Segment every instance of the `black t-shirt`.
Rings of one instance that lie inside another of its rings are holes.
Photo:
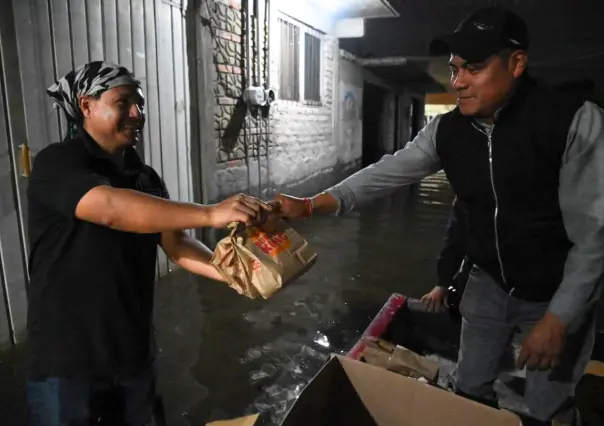
[[[156,354],[152,318],[157,247],[160,242],[160,234],[139,234],[118,231],[77,219],[75,213],[77,204],[88,191],[100,185],[131,189],[168,199],[164,183],[154,170],[143,163],[132,147],[124,152],[124,166],[121,171],[93,139],[83,132],[78,137],[64,142],[51,144],[37,154],[28,189],[30,260],[30,277],[28,323],[29,368],[32,377],[85,377],[101,375],[131,375],[149,366]]]

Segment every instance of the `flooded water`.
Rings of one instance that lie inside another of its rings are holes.
[[[390,295],[395,292],[419,297],[436,283],[435,259],[441,245],[452,196],[445,179],[439,175],[426,181],[410,195],[404,191],[351,217],[344,218],[318,217],[306,222],[296,222],[294,226],[319,252],[318,262],[307,274],[268,300],[247,300],[226,287],[177,272],[158,287],[157,325],[162,351],[161,384],[170,425],[202,425],[205,421],[228,418],[260,412],[265,425],[278,424],[305,385],[316,373],[331,353],[345,353],[350,349]]]
[[[160,350],[160,387],[169,426],[202,426],[206,421],[235,417],[250,413],[262,413],[262,425],[277,424],[305,385],[316,373],[331,353],[345,353],[356,341],[390,295],[395,292],[418,298],[436,283],[435,260],[440,247],[453,196],[443,175],[437,175],[424,182],[410,194],[405,190],[348,218],[319,217],[294,224],[295,229],[307,239],[320,254],[316,265],[304,276],[268,300],[248,300],[225,286],[178,271],[158,283],[155,318]],[[5,426],[25,424],[25,408],[20,353],[3,355],[0,365],[0,417]]]

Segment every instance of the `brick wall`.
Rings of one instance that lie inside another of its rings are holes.
[[[214,38],[215,90],[216,104],[214,116],[214,128],[216,140],[216,165],[215,182],[219,199],[237,192],[244,192],[259,196],[266,196],[268,176],[267,159],[267,146],[269,142],[269,118],[263,118],[259,111],[248,111],[240,99],[246,86],[250,84],[249,78],[258,77],[254,75],[247,76],[247,49],[246,45],[247,19],[240,0],[215,0],[213,4],[212,23],[214,30]],[[261,22],[261,44],[260,48],[253,43],[254,53],[252,59],[254,66],[257,59],[263,57],[264,29]],[[263,165],[259,171],[258,164]]]
[[[271,179],[276,189],[293,189],[299,192],[312,192],[321,190],[335,181],[336,168],[343,165],[338,163],[338,152],[334,127],[336,110],[336,105],[334,104],[336,71],[339,58],[338,40],[325,34],[322,41],[322,92],[320,105],[307,104],[303,102],[277,101],[273,108],[271,122],[272,141],[270,157]],[[279,70],[275,67],[274,71],[275,81],[279,81]],[[273,62],[278,62],[278,52],[273,51]]]
[[[244,192],[267,198],[279,191],[288,191],[300,194],[319,191],[340,180],[358,166],[358,159],[339,161],[335,127],[337,115],[337,102],[333,101],[337,94],[337,72],[339,57],[338,40],[328,35],[322,35],[322,84],[320,104],[311,105],[303,102],[283,101],[279,100],[272,105],[268,116],[264,117],[257,111],[247,111],[240,99],[247,81],[246,17],[240,0],[213,0],[211,16],[214,40],[215,88],[216,104],[214,118],[214,129],[216,140],[216,150],[215,185],[219,199],[237,192]],[[262,70],[263,77],[270,78],[270,87],[278,90],[279,72],[279,36],[275,18],[271,16],[270,41],[270,67]],[[260,58],[264,69],[264,27],[261,29],[261,46],[252,59]]]

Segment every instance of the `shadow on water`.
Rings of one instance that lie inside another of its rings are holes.
[[[420,296],[436,283],[435,259],[441,245],[452,196],[444,176],[438,175],[426,180],[411,192],[404,190],[347,218],[318,217],[306,222],[297,222],[294,226],[319,252],[319,261],[308,273],[268,300],[250,300],[240,296],[225,286],[177,270],[157,284],[155,320],[160,350],[160,384],[169,426],[203,425],[206,421],[239,416],[260,411],[263,425],[277,424],[305,385],[318,371],[330,353],[345,353],[354,343],[391,294],[398,292],[414,297]],[[0,361],[0,388],[2,425],[23,425],[25,409],[22,374],[19,361],[22,357],[18,352]]]

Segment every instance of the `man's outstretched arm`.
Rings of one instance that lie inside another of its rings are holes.
[[[388,195],[400,187],[419,182],[424,178],[436,172],[441,168],[435,145],[436,132],[441,116],[437,116],[422,129],[413,141],[404,148],[391,155],[386,155],[378,162],[359,171],[340,183],[313,197],[310,203],[305,200],[285,195],[280,195],[275,199],[280,206],[281,214],[288,218],[297,218],[308,217],[310,213],[337,214],[344,214],[355,210],[360,206]]]
[[[249,224],[262,218],[270,208],[267,204],[255,198],[243,195],[234,196],[215,205],[203,205],[172,201],[133,190],[113,187],[107,178],[98,174],[87,165],[86,161],[66,151],[63,145],[55,144],[46,148],[38,154],[30,179],[27,198],[34,204],[38,203],[53,211],[69,218],[74,218],[122,231],[140,233],[157,233],[168,231],[206,227],[224,227],[235,220]]]

